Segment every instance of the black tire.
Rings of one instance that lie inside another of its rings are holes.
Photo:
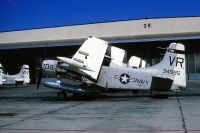
[[[157,99],[168,99],[169,95],[167,94],[154,94],[153,93],[152,98]]]
[[[63,91],[59,92],[57,94],[57,100],[62,101],[66,100],[66,93]]]
[[[134,95],[136,95],[140,92],[137,90],[133,90],[132,93]]]

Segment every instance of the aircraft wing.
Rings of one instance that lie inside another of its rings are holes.
[[[95,80],[97,80],[98,74],[99,76],[100,69],[102,65],[103,60],[108,46],[108,42],[105,41],[94,37],[89,37],[82,45],[71,59],[64,57],[57,57],[59,60],[69,65],[70,66],[65,66],[78,71],[75,71],[82,74],[84,74],[83,73],[88,76]]]

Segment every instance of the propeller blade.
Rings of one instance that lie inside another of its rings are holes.
[[[43,75],[42,64],[43,61],[39,63],[39,70],[40,68],[39,73],[37,79],[37,89],[38,91],[41,81]],[[43,55],[43,60],[45,58],[46,60],[47,48],[47,44],[45,44]]]
[[[37,90],[38,90],[41,82],[42,76],[42,74],[43,72],[41,67],[40,69],[37,79],[38,77],[37,82]]]

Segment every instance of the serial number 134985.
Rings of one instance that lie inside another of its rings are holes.
[[[178,75],[180,75],[180,71],[171,70],[167,69],[163,69],[163,73],[171,74],[176,75],[180,76]]]

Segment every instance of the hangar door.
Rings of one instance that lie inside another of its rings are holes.
[[[200,53],[196,53],[194,54],[188,54],[188,59],[187,57],[188,63],[187,61],[188,75],[188,79],[193,80],[200,80]]]

